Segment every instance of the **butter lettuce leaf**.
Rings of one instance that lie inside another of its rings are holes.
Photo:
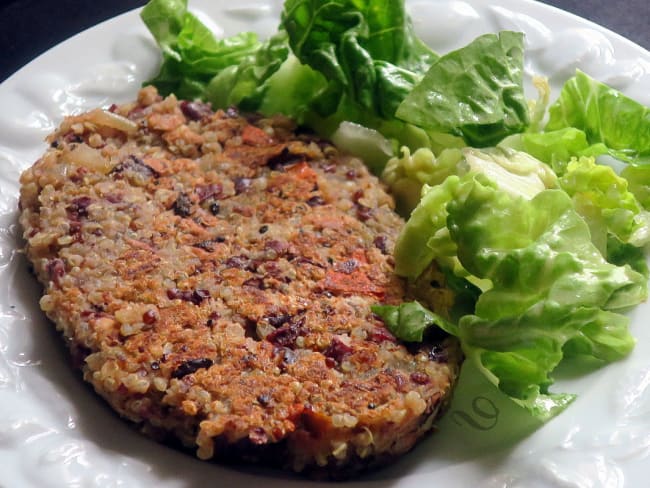
[[[512,136],[500,142],[499,146],[511,147],[523,151],[540,160],[550,165],[556,173],[563,174],[570,159],[576,157],[595,157],[609,153],[609,149],[602,143],[590,144],[584,131],[571,127],[545,132],[526,132]]]
[[[650,213],[644,209],[632,192],[628,191],[628,181],[619,175],[609,166],[597,164],[593,158],[582,157],[571,159],[566,168],[565,174],[559,180],[561,188],[571,196],[577,210],[588,223],[592,239],[603,255],[607,256],[607,243],[610,235],[622,242],[638,247],[646,245],[650,240]]]
[[[425,184],[431,186],[441,184],[448,176],[458,173],[458,165],[464,156],[459,148],[449,148],[444,150],[436,157],[429,148],[419,148],[412,155],[408,147],[401,147],[401,156],[391,158],[385,165],[382,175],[382,180],[388,184],[395,198],[397,212],[407,217],[420,201],[422,189]]]
[[[622,169],[621,176],[624,177],[628,182],[628,188],[635,196],[639,202],[645,209],[650,210],[650,164],[631,164]]]
[[[481,290],[472,313],[461,316],[453,326],[443,324],[443,328],[459,338],[465,354],[493,384],[538,418],[545,420],[555,415],[573,400],[573,395],[551,392],[552,372],[563,359],[582,356],[602,364],[624,357],[633,347],[634,341],[628,330],[628,318],[618,312],[642,302],[647,296],[646,277],[628,265],[618,265],[607,261],[592,241],[588,225],[575,208],[572,198],[559,188],[542,189],[533,195],[518,194],[501,187],[485,173],[470,171],[461,176],[451,174],[439,185],[424,188],[422,200],[403,229],[396,247],[396,267],[398,271],[414,277],[433,261],[444,267],[454,258],[468,281],[480,283]],[[404,334],[402,324],[396,333]]]
[[[416,85],[400,105],[396,114],[398,118],[417,126],[443,132],[449,132],[463,137],[469,145],[481,147],[492,146],[508,135],[521,132],[529,125],[529,111],[523,88],[523,34],[504,30],[498,34],[487,34],[479,37],[466,46],[443,56],[433,64],[420,83]]]
[[[426,330],[435,325],[447,331],[456,331],[455,325],[445,319],[441,316],[425,308],[417,301],[412,302],[404,302],[397,306],[389,305],[375,305],[371,307],[372,311],[380,317],[388,329],[397,337],[402,340],[409,342],[423,342]]]
[[[551,373],[565,355],[586,355],[603,362],[622,358],[632,350],[634,342],[627,328],[628,318],[614,312],[640,303],[647,297],[646,278],[627,266],[617,266],[606,261],[591,240],[587,225],[574,208],[567,194],[559,190],[545,190],[530,200],[515,198],[477,180],[471,191],[448,204],[450,234],[457,245],[459,261],[471,274],[491,281],[493,286],[479,297],[474,315],[464,316],[459,323],[459,336],[467,354],[472,356],[494,379],[499,388],[534,414],[543,418],[564,406],[564,398],[550,394]]]
[[[612,88],[590,77],[578,70],[575,75],[564,84],[558,99],[549,109],[549,120],[545,128],[548,132],[569,128],[573,128],[584,132],[587,143],[591,146],[601,144],[599,151],[604,147],[611,156],[627,162],[650,162],[650,108],[646,107]],[[571,154],[576,157],[581,154]]]

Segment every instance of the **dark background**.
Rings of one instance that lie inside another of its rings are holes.
[[[125,11],[144,5],[147,1],[135,0],[0,0],[0,82],[34,58],[51,47],[78,32]],[[545,2],[591,20],[616,32],[650,50],[650,0],[622,0],[618,1],[596,0],[546,0]]]

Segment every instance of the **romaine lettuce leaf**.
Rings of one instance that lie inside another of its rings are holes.
[[[286,32],[280,31],[261,45],[255,54],[219,72],[207,85],[204,97],[217,108],[236,106],[242,110],[250,112],[257,111],[267,115],[281,113],[294,119],[299,123],[303,122],[305,113],[311,109],[312,102],[326,87],[326,82],[321,74],[300,63],[290,51],[288,44]]]
[[[415,125],[443,132],[449,132],[463,137],[469,145],[482,147],[494,145],[506,136],[523,131],[529,124],[529,111],[523,89],[523,34],[503,30],[500,34],[487,34],[479,37],[465,47],[447,54],[434,63],[420,83],[414,87],[399,107],[396,114],[398,118]]]
[[[187,10],[187,0],[151,0],[142,11],[140,16],[162,49],[163,60],[159,74],[145,83],[155,85],[162,94],[175,93],[178,97],[191,99],[203,97],[208,83],[216,74],[230,66],[238,64],[253,55],[261,46],[255,33],[245,32],[228,38],[217,40],[211,31]]]
[[[300,61],[323,74],[329,84],[316,105],[320,115],[327,116],[336,113],[345,93],[347,101],[355,104],[381,118],[392,118],[397,105],[438,56],[415,35],[403,2],[356,0],[286,0],[282,15],[282,26],[288,32],[291,48]]]

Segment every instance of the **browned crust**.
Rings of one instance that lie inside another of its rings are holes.
[[[396,341],[370,309],[373,302],[398,303],[409,298],[405,283],[394,275],[391,249],[402,222],[393,211],[393,201],[358,160],[341,157],[331,145],[309,136],[296,136],[286,118],[245,118],[232,111],[213,113],[207,106],[159,97],[153,88],[145,88],[135,103],[111,107],[110,114],[94,112],[66,119],[49,140],[53,147],[21,176],[21,215],[27,254],[46,290],[40,305],[68,340],[88,382],[123,416],[139,424],[151,435],[170,434],[195,451],[200,458],[260,460],[281,458],[283,465],[298,471],[313,470],[333,476],[348,475],[408,451],[431,426],[451,392],[460,360],[455,341],[423,345],[412,351]]]

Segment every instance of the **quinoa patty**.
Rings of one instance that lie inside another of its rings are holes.
[[[203,459],[281,462],[286,468],[342,477],[404,453],[428,430],[448,399],[458,372],[460,357],[455,341],[445,338],[412,348],[398,342],[369,308],[377,302],[395,304],[410,299],[406,283],[393,273],[392,248],[403,221],[393,212],[393,201],[359,160],[341,156],[332,145],[309,135],[295,135],[292,123],[284,118],[241,117],[236,110],[214,112],[205,104],[160,97],[153,87],[141,89],[136,102],[67,118],[48,140],[52,147],[21,178],[20,208],[27,255],[45,291],[39,304],[63,334],[84,377],[117,412],[157,439],[176,438]]]

